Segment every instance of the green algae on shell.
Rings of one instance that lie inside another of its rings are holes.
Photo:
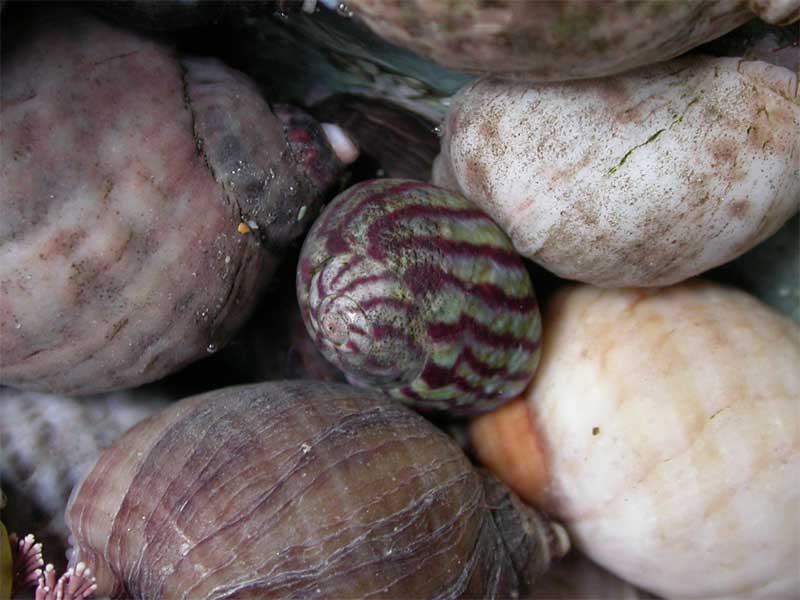
[[[351,94],[390,102],[438,123],[445,115],[451,96],[463,86],[473,80],[474,76],[446,69],[414,53],[383,40],[355,19],[345,17],[320,6],[315,14],[291,13],[280,19],[270,15],[253,16],[239,23],[241,46],[239,59],[246,71],[264,84],[277,99],[311,105],[335,94]]]
[[[433,61],[446,68],[478,74],[487,73],[533,81],[561,81],[610,75],[675,57],[696,46],[720,36],[751,19],[753,14],[745,0],[723,0],[702,3],[689,0],[637,0],[626,2],[604,2],[581,0],[491,0],[460,0],[445,2],[431,2],[423,0],[350,0],[346,5],[378,35]]]

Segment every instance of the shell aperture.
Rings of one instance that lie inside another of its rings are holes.
[[[507,237],[487,215],[462,196],[418,181],[386,179],[363,182],[335,197],[314,225],[303,246],[297,274],[298,300],[307,330],[327,359],[343,370],[354,385],[383,389],[393,397],[423,410],[444,410],[459,416],[487,411],[520,393],[531,379],[539,359],[540,316],[530,277]]]

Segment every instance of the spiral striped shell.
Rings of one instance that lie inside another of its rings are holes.
[[[305,326],[325,357],[345,372],[354,385],[383,389],[391,396],[423,410],[443,410],[458,416],[488,411],[521,392],[532,377],[539,360],[540,316],[530,277],[506,235],[485,213],[461,196],[428,184],[407,180],[385,179],[360,183],[336,197],[313,226],[302,248],[297,277],[298,299]]]

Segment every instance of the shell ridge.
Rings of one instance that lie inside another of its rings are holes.
[[[125,537],[116,530],[118,542],[115,563],[129,566],[120,578],[120,581],[136,581],[141,584],[135,589],[126,589],[130,594],[146,596],[149,589],[164,589],[167,574],[163,574],[159,584],[149,582],[155,580],[154,569],[144,568],[143,563],[150,547],[168,545],[169,541],[164,539],[166,532],[152,536],[153,521],[157,514],[161,515],[161,520],[168,519],[174,512],[175,508],[169,508],[166,512],[162,510],[169,495],[174,489],[176,478],[171,479],[168,483],[162,479],[164,472],[160,471],[160,478],[163,486],[160,497],[153,502],[150,512],[143,516],[141,533],[143,541],[135,561],[125,560],[121,544]],[[174,421],[161,431],[157,442],[151,446],[150,453],[157,453],[176,443],[172,438],[181,439],[181,432],[186,431],[188,419],[203,419],[217,411],[209,407],[196,406],[189,412],[182,415],[183,419]],[[136,509],[137,504],[130,494],[145,470],[155,458],[149,453],[147,458],[141,462],[116,516],[110,539],[114,539],[116,526],[130,528],[120,520],[123,515],[126,521]],[[193,450],[185,459],[178,472],[185,468],[197,451]],[[206,427],[211,428],[219,421],[225,418],[227,413],[222,413]],[[148,485],[143,485],[144,489],[151,489]],[[175,455],[168,453],[173,459]],[[150,584],[158,587],[150,588]],[[208,434],[204,431],[203,438]]]

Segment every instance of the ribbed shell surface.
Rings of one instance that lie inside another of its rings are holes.
[[[379,388],[419,409],[442,410],[458,415],[485,412],[520,393],[530,381],[539,359],[540,316],[530,277],[508,238],[484,212],[459,195],[424,183],[407,180],[382,179],[357,184],[334,199],[313,226],[301,253],[297,278],[299,303],[306,326],[325,356],[345,372],[353,384]]]
[[[167,396],[151,391],[116,392],[81,398],[73,398],[0,387],[0,484],[9,501],[2,511],[2,520],[9,530],[22,536],[33,532],[45,550],[47,561],[55,564],[58,570],[63,570],[69,534],[64,519],[64,511],[72,489],[86,474],[102,451],[133,425],[167,405]]]
[[[510,597],[518,593],[516,577],[488,510],[480,477],[452,441],[413,412],[380,396],[344,385],[297,381],[238,387],[186,399],[136,426],[103,455],[71,501],[67,519],[79,548],[72,561],[85,560],[98,575],[99,593],[146,598],[415,598]]]

